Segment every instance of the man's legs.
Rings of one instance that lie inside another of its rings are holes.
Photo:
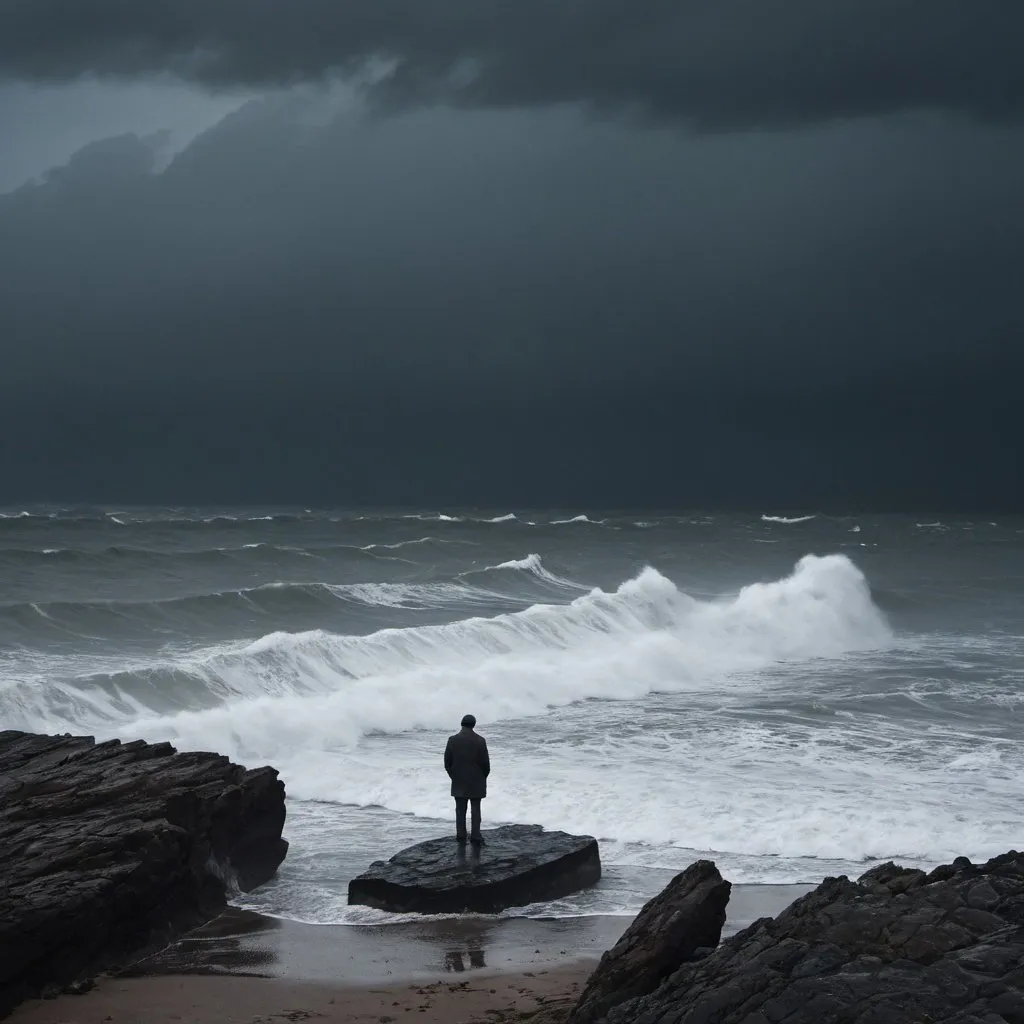
[[[471,839],[477,842],[481,841],[481,801],[478,797],[470,800],[471,810]],[[463,809],[463,831],[465,828],[465,809]]]
[[[464,798],[455,797],[456,813],[456,835],[458,840],[464,842],[467,837],[466,821],[468,800]],[[477,829],[479,826],[479,814],[478,809],[479,801],[475,801],[477,809],[474,810],[474,819]]]

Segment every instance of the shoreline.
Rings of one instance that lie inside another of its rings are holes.
[[[223,914],[164,949],[118,973],[124,978],[170,975],[237,975],[311,982],[350,982],[355,984],[436,979],[455,974],[557,967],[568,962],[596,960],[617,941],[636,915],[602,915],[550,918],[487,917],[483,915],[433,917],[391,924],[308,924],[229,906]],[[775,916],[814,885],[768,885],[733,885],[722,938],[726,938],[761,917]]]
[[[100,978],[92,992],[21,1004],[9,1018],[16,1024],[92,1024],[97,1021],[137,1024],[269,1024],[284,1020],[322,1020],[327,1024],[365,1024],[412,1019],[429,1024],[509,1020],[576,997],[605,950],[610,949],[633,920],[632,915],[545,919],[456,917],[386,925],[311,925],[271,917],[232,907],[215,919],[159,952],[113,975]],[[723,938],[766,916],[774,916],[814,885],[734,885]]]

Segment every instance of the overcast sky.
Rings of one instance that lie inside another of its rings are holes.
[[[0,0],[0,479],[5,499],[561,505],[572,504],[992,509],[1024,506],[1024,433],[1019,406],[1024,357],[1024,11],[1018,0],[521,0],[75,0]]]

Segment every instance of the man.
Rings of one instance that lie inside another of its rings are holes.
[[[481,799],[486,796],[486,781],[490,771],[489,755],[485,739],[474,731],[477,719],[469,713],[461,720],[461,731],[448,739],[444,755],[445,770],[451,779],[451,794],[456,800],[456,838],[461,845],[467,842],[466,820],[467,804],[471,806],[471,825],[470,842],[477,846],[485,844],[480,830],[481,822]]]

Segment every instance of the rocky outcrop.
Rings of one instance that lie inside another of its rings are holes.
[[[428,841],[406,848],[387,861],[374,862],[367,871],[349,882],[348,902],[396,912],[449,913],[469,912],[494,913],[506,908],[561,898],[597,882],[602,874],[597,841],[592,837],[545,831],[539,825],[512,825],[484,831],[484,847],[460,846],[453,837]]]
[[[649,993],[685,962],[711,953],[719,943],[731,887],[722,877],[714,864],[708,861],[698,861],[676,876],[660,894],[647,903],[613,948],[604,954],[569,1018],[570,1024],[590,1024],[605,1017],[611,1008],[627,1000]]]
[[[94,742],[93,738],[0,732],[0,951],[0,1017],[25,998],[65,985],[141,955],[215,915],[224,907],[229,886],[250,889],[269,879],[285,856],[287,845],[281,834],[285,817],[284,788],[272,767],[248,771],[217,754],[176,752],[169,744]]]
[[[1020,1024],[1024,1021],[1024,854],[1012,852],[975,867],[962,858],[929,874],[888,864],[868,872],[855,883],[845,878],[829,879],[774,919],[762,919],[724,942],[711,956],[683,965],[653,993],[620,1004],[606,1015],[607,1024],[910,1024]]]

